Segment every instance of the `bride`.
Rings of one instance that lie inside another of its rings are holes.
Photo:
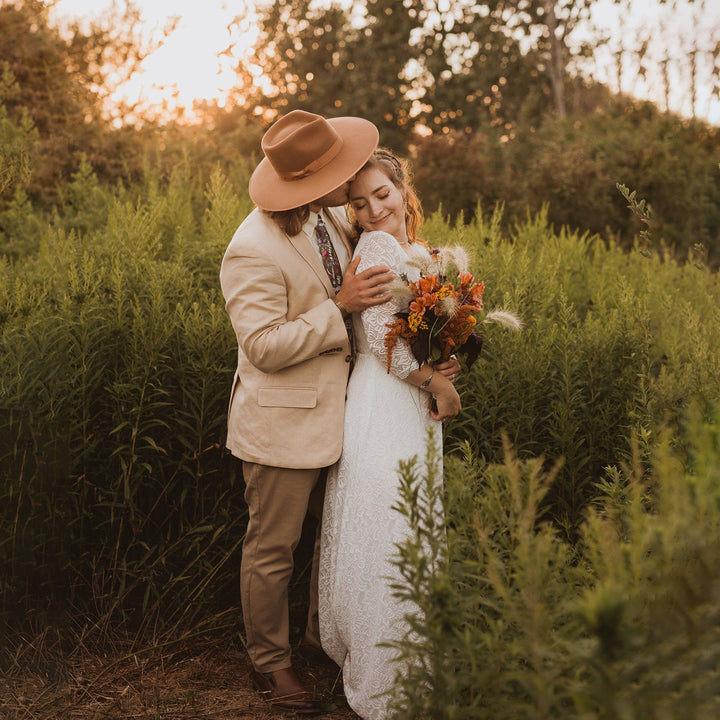
[[[456,416],[462,407],[453,383],[460,366],[455,359],[441,365],[418,365],[404,339],[394,348],[388,374],[384,340],[388,322],[394,320],[400,304],[394,299],[353,316],[356,361],[348,384],[343,451],[340,461],[329,471],[323,515],[319,581],[320,603],[320,632],[323,649],[342,668],[344,689],[350,707],[365,720],[382,720],[388,716],[388,693],[399,665],[393,661],[394,650],[380,645],[404,636],[403,615],[414,610],[392,596],[392,578],[399,579],[399,572],[390,560],[408,533],[407,519],[391,507],[398,499],[398,462],[416,456],[424,458],[428,427],[434,426],[437,438],[441,435],[440,421]],[[412,258],[428,252],[415,235],[423,217],[405,165],[391,152],[378,148],[357,175],[348,192],[352,211],[362,232],[354,255],[361,255],[359,270],[381,263],[414,281],[420,274]],[[430,410],[432,395],[436,409]]]

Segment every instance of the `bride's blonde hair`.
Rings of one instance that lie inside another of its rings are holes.
[[[368,169],[376,168],[385,174],[399,190],[404,200],[406,229],[409,243],[417,243],[426,244],[417,234],[423,222],[423,214],[421,205],[412,181],[412,174],[406,161],[400,158],[387,148],[378,147],[373,153],[358,173]],[[362,228],[355,217],[349,204],[348,213],[354,229],[356,238],[362,233]]]

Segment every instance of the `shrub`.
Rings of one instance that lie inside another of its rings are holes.
[[[594,237],[551,231],[544,213],[519,224],[509,239],[504,238],[496,212],[490,219],[479,215],[472,224],[441,232],[432,217],[426,234],[431,243],[462,242],[473,254],[477,275],[486,282],[485,303],[488,308],[503,307],[517,312],[526,325],[521,334],[505,333],[488,326],[480,361],[459,381],[464,407],[458,419],[447,427],[450,448],[466,443],[491,463],[502,461],[501,433],[506,432],[520,458],[543,456],[550,462],[565,461],[557,480],[545,499],[554,519],[572,535],[582,519],[585,507],[595,494],[594,485],[607,466],[629,456],[629,436],[656,438],[662,424],[675,426],[678,444],[685,441],[679,425],[683,411],[693,399],[707,404],[718,398],[720,330],[716,309],[718,276],[692,265],[679,266],[668,258],[625,252]]]
[[[240,479],[224,450],[225,414],[237,349],[218,288],[217,273],[224,248],[247,207],[225,178],[214,177],[200,212],[193,212],[193,188],[186,178],[173,178],[162,193],[156,187],[132,203],[126,193],[77,193],[53,225],[45,225],[36,254],[3,266],[0,346],[4,360],[0,386],[0,491],[2,495],[0,564],[7,569],[2,588],[2,609],[61,607],[66,600],[91,625],[104,629],[108,623],[124,622],[145,637],[167,631],[180,623],[207,622],[206,611],[228,587],[234,592],[245,516]],[[74,183],[94,185],[88,173],[79,175]]]
[[[108,190],[84,167],[64,191],[68,202],[45,220],[29,211],[17,213],[18,227],[39,223],[35,251],[8,256],[0,267],[0,350],[5,361],[0,372],[0,562],[5,569],[0,594],[4,613],[62,609],[66,599],[84,623],[102,633],[112,626],[133,628],[140,638],[154,638],[184,623],[215,623],[213,611],[236,604],[237,558],[246,520],[239,473],[223,449],[227,396],[235,365],[236,344],[218,287],[218,265],[234,229],[252,205],[245,191],[248,171],[242,162],[229,176],[215,170],[206,186],[182,163],[166,179],[148,170],[140,184]],[[461,451],[473,460],[470,471],[482,477],[505,461],[504,433],[526,471],[542,477],[554,467],[555,479],[533,501],[556,541],[579,544],[586,514],[615,470],[634,456],[630,438],[636,437],[642,471],[650,473],[650,457],[663,427],[672,428],[675,452],[689,455],[693,439],[682,419],[691,400],[708,409],[717,401],[720,379],[717,277],[701,265],[680,265],[658,254],[627,253],[595,236],[552,230],[546,210],[505,230],[500,208],[488,217],[479,208],[472,223],[450,226],[436,212],[422,230],[430,244],[463,243],[471,254],[475,273],[486,282],[486,306],[515,310],[526,324],[518,335],[488,328],[480,361],[462,376],[463,413],[446,427],[445,447],[451,457]],[[457,515],[452,532],[469,533],[470,517]]]
[[[404,502],[398,508],[409,520],[415,534],[399,548],[397,561],[406,582],[395,593],[420,605],[409,636],[397,646],[411,663],[411,672],[398,679],[395,696],[396,717],[471,720],[490,718],[556,718],[713,717],[720,708],[717,675],[720,622],[720,544],[717,539],[720,520],[720,412],[704,422],[697,415],[689,425],[690,450],[688,459],[673,452],[671,435],[658,444],[649,475],[640,462],[613,470],[582,525],[580,542],[571,545],[542,516],[543,497],[554,482],[554,472],[545,473],[539,460],[518,461],[506,444],[503,464],[484,463],[467,448],[463,456],[450,457],[446,474],[447,535],[428,504],[409,502],[436,472],[437,454],[431,447],[423,466],[404,465],[398,470]]]
[[[634,188],[653,205],[655,248],[659,253],[669,248],[676,259],[685,262],[696,245],[713,268],[720,262],[720,131],[712,126],[661,113],[649,103],[635,103],[621,97],[597,110],[566,119],[549,117],[536,127],[519,123],[512,133],[483,132],[467,136],[460,134],[419,139],[414,147],[414,165],[417,184],[427,213],[441,209],[453,222],[461,216],[470,223],[478,206],[487,209],[503,203],[507,226],[543,211],[554,228],[600,235],[630,250],[640,227],[627,210],[615,184],[620,183]]]

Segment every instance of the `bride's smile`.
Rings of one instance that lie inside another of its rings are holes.
[[[371,168],[360,173],[352,183],[350,189],[350,200],[353,211],[360,225],[367,231],[376,230],[381,230],[394,236],[399,243],[406,244],[408,239],[405,220],[405,203],[401,192],[387,177],[382,171],[376,168]]]

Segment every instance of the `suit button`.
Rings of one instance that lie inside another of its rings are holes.
[[[350,363],[352,360],[352,355],[347,355],[345,358],[345,362]]]

